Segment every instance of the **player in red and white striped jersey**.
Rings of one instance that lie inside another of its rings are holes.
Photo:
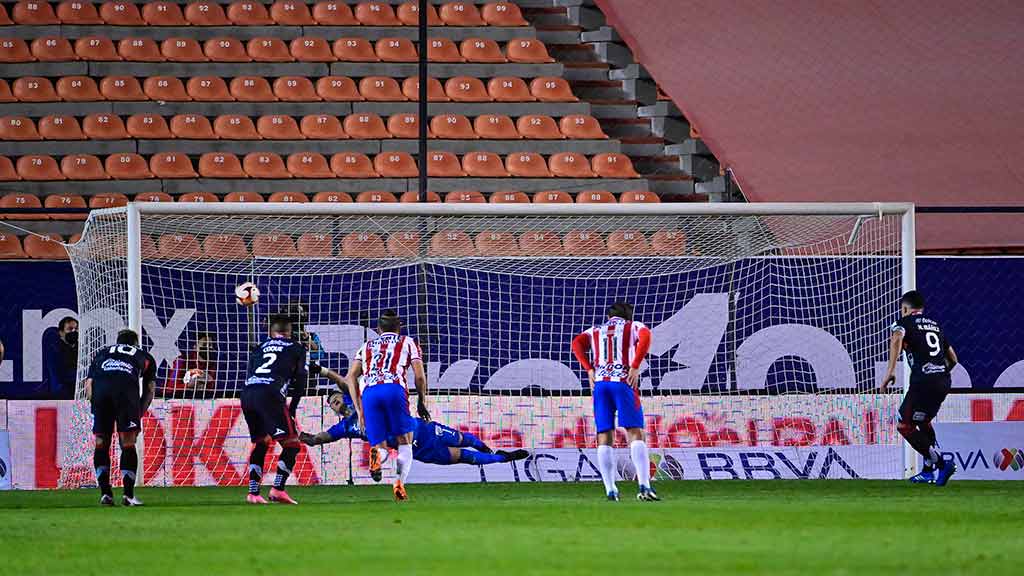
[[[426,405],[426,377],[419,346],[412,337],[399,335],[401,320],[392,309],[383,313],[378,322],[379,336],[368,341],[356,352],[346,379],[359,419],[359,426],[371,444],[370,467],[371,476],[378,482],[381,477],[381,450],[387,450],[386,443],[389,437],[397,438],[398,450],[397,467],[399,476],[393,488],[395,499],[401,501],[407,499],[404,484],[408,477],[413,462],[412,441],[416,423],[410,416],[406,383],[407,370],[413,369],[418,395],[418,412],[421,418],[431,421]],[[358,380],[363,377],[361,385]]]
[[[598,443],[598,466],[609,500],[618,500],[618,492],[615,483],[615,470],[612,446],[614,438],[616,413],[619,426],[625,428],[630,441],[630,451],[639,486],[638,500],[653,501],[660,499],[650,485],[650,470],[648,449],[645,441],[643,412],[639,394],[639,381],[640,367],[650,347],[651,330],[641,322],[633,320],[633,305],[618,301],[609,308],[607,322],[591,328],[573,338],[572,349],[577,359],[587,372],[592,391]]]

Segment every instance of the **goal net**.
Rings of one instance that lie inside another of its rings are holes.
[[[82,240],[69,248],[77,285],[81,323],[80,381],[93,351],[109,343],[125,325],[142,329],[143,343],[159,363],[157,398],[143,422],[143,474],[148,485],[242,484],[249,442],[238,402],[250,347],[265,335],[268,314],[287,311],[298,315],[301,331],[315,339],[311,358],[343,374],[355,349],[375,334],[375,320],[384,309],[395,309],[424,351],[434,420],[476,434],[494,447],[524,447],[535,454],[517,465],[418,467],[418,481],[520,481],[597,479],[593,461],[595,434],[587,378],[571,355],[570,342],[577,333],[605,319],[608,306],[621,299],[635,304],[635,318],[653,328],[653,341],[640,384],[653,467],[661,478],[896,477],[904,475],[904,455],[894,424],[899,395],[875,393],[887,355],[888,327],[897,317],[899,293],[913,283],[912,212],[908,205],[738,205],[554,206],[298,204],[151,204],[91,212]],[[356,439],[304,450],[295,477],[307,483],[366,482],[365,445]],[[297,414],[300,428],[315,433],[338,421],[323,398],[331,384],[314,378]],[[262,293],[255,307],[236,304],[235,287],[252,281]],[[619,455],[621,476],[631,478],[628,450]],[[88,426],[88,407],[82,403],[74,420]],[[73,460],[91,452],[67,449],[62,457]],[[67,438],[64,447],[80,446],[82,438]]]

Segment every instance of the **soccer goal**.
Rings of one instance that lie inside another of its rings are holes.
[[[379,312],[394,308],[424,350],[435,420],[476,432],[495,447],[522,446],[535,452],[524,464],[442,471],[422,466],[423,481],[568,480],[598,478],[588,463],[595,440],[587,380],[569,350],[573,335],[605,319],[608,305],[621,299],[635,304],[635,318],[653,328],[653,342],[640,385],[653,461],[660,478],[901,477],[912,465],[894,428],[899,396],[874,393],[884,372],[890,324],[897,318],[899,293],[914,287],[914,212],[911,204],[722,204],[592,205],[135,203],[91,213],[82,240],[69,248],[77,285],[81,327],[80,377],[92,351],[108,343],[126,325],[136,329],[159,364],[157,399],[143,423],[144,479],[150,485],[241,483],[248,442],[237,401],[250,347],[265,334],[267,315],[284,311],[295,313],[315,361],[344,374],[352,352],[374,333]],[[340,483],[366,481],[362,443],[354,440],[303,451],[296,476],[300,482]],[[330,383],[320,378],[300,406],[298,420],[303,429],[316,433],[337,421],[321,396]],[[252,281],[262,294],[255,306],[238,305],[235,288]],[[624,454],[619,471],[628,478],[633,470]]]

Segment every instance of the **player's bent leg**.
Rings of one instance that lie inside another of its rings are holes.
[[[483,441],[473,434],[468,432],[460,432],[457,447],[467,447],[483,453],[491,453],[492,449],[485,443]]]
[[[138,464],[138,456],[136,448],[137,434],[137,430],[132,430],[127,432],[119,432],[119,441],[121,449],[120,462],[119,462],[122,475],[123,485],[123,493],[122,504],[129,507],[142,506],[143,502],[136,497],[134,491],[137,474]]]
[[[530,454],[525,450],[517,450],[511,452],[500,450],[495,453],[485,453],[473,450],[457,448],[449,448],[451,455],[451,463],[461,463],[475,465],[486,465],[496,463],[502,463],[525,458]]]
[[[108,433],[96,433],[94,436],[94,467],[97,480],[97,484],[101,491],[100,505],[113,506],[114,502],[110,478],[110,468],[111,464],[110,453],[110,443],[112,434]]]

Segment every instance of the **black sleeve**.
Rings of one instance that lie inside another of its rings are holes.
[[[893,324],[891,330],[894,333],[898,332],[902,332],[905,336],[908,330],[910,323],[909,316],[905,317],[902,317]]]
[[[156,378],[156,363],[154,358],[150,353],[146,352],[144,358],[144,367],[142,375],[143,383],[155,382]]]
[[[92,379],[95,381],[99,375],[101,361],[102,351],[97,351],[93,356],[93,358],[89,366],[87,377]]]
[[[295,416],[299,403],[306,392],[308,381],[308,373],[306,365],[306,361],[307,353],[304,345],[295,346],[296,351],[295,363],[291,380],[290,391],[291,400],[289,406],[289,410],[292,416]]]

